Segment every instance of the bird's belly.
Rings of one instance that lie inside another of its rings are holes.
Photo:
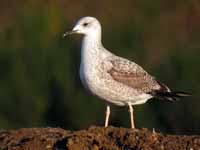
[[[123,106],[129,104],[127,103],[131,103],[133,105],[139,105],[145,103],[148,99],[152,98],[152,96],[148,94],[142,93],[144,94],[136,94],[134,90],[127,89],[123,88],[118,88],[118,87],[114,85],[110,87],[105,85],[101,85],[94,88],[94,89],[93,93],[102,99],[106,100],[107,101],[116,105]]]
[[[133,105],[143,104],[144,103],[149,99],[151,98],[151,95],[147,94],[137,94],[137,92],[133,89],[126,86],[122,86],[117,83],[118,82],[113,82],[113,81],[108,78],[110,77],[103,76],[98,72],[94,71],[91,69],[89,73],[85,71],[81,71],[81,68],[80,70],[80,74],[81,80],[85,88],[91,92],[93,94],[104,100],[105,100],[116,105],[122,106],[127,105],[128,101],[129,102]]]

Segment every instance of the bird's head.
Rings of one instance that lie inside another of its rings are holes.
[[[96,18],[92,17],[84,17],[78,20],[78,21],[72,30],[65,33],[64,36],[66,36],[72,34],[82,34],[87,36],[87,35],[91,36],[92,35],[97,35],[99,34],[100,36],[101,32],[101,27],[100,23]]]

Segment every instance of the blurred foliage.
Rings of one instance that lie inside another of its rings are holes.
[[[149,72],[173,89],[188,91],[195,94],[195,96],[175,103],[171,103],[157,100],[153,100],[143,105],[135,106],[136,124],[138,128],[144,127],[153,128],[157,131],[185,134],[194,134],[200,133],[200,112],[199,108],[200,102],[198,97],[200,88],[200,72],[198,64],[200,63],[200,39],[199,35],[200,31],[200,2],[197,0],[156,1],[142,0],[126,0],[122,2],[118,0],[114,1],[87,1],[73,0],[75,1],[53,0],[46,1],[32,0],[25,1],[19,0],[10,2],[5,0],[1,0],[0,4],[0,98],[0,128],[15,128],[39,126],[58,126],[70,129],[78,129],[87,127],[93,124],[98,125],[103,125],[105,113],[105,106],[104,102],[88,94],[80,83],[79,74],[80,53],[81,37],[77,36],[72,37],[62,38],[64,31],[71,29],[73,25],[80,17],[88,15],[96,17],[101,21],[103,28],[103,42],[106,48],[110,49],[116,54],[130,59],[140,64]],[[129,115],[126,107],[122,108],[113,106],[111,112],[111,116],[110,125],[129,127]]]

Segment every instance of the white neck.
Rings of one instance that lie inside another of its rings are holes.
[[[107,51],[103,46],[101,40],[101,32],[98,32],[98,34],[92,33],[94,34],[85,35],[82,42],[81,55],[81,62],[82,66],[84,64],[90,65],[90,67],[93,66],[103,59],[109,55],[112,55],[111,52]]]
[[[101,53],[101,48],[103,47],[101,41],[101,35],[97,36],[93,35],[95,34],[91,34],[89,35],[85,35],[82,42],[81,57],[82,62],[85,59],[91,59],[93,58],[100,53]]]

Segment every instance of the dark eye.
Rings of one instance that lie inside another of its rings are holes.
[[[86,26],[84,27],[88,26],[88,23],[83,23],[83,26]]]

